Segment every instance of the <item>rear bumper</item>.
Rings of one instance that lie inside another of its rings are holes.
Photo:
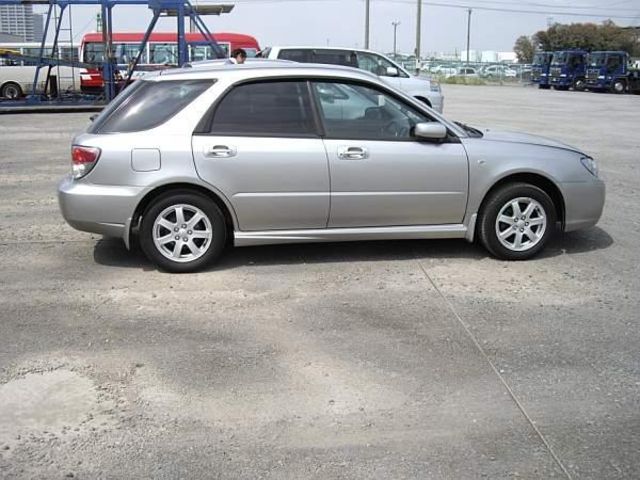
[[[61,181],[58,187],[58,200],[62,215],[69,225],[78,230],[115,237],[119,237],[128,242],[129,226],[135,208],[143,193],[143,187],[96,185],[79,180],[73,180],[69,175]]]
[[[599,179],[595,179],[590,182],[568,183],[561,184],[565,202],[565,221],[564,230],[567,232],[594,226],[599,220],[603,211],[605,199],[605,185],[603,181]]]

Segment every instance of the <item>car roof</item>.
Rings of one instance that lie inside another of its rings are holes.
[[[278,45],[276,46],[271,46],[264,49],[268,48],[280,50],[287,49],[300,49],[321,50],[348,51],[363,52],[381,55],[387,57],[383,53],[368,49],[356,48],[352,47],[326,46],[320,46],[298,45]]]
[[[187,68],[206,68],[212,66],[226,64],[233,64],[229,58],[223,58],[219,59],[211,59],[192,62],[184,66]],[[247,58],[244,63],[263,63],[270,64],[295,63],[288,60],[277,59],[255,58]]]
[[[244,79],[271,77],[293,77],[298,76],[311,77],[315,76],[348,78],[372,81],[380,84],[381,80],[377,76],[365,70],[350,67],[325,64],[318,64],[287,62],[253,62],[242,64],[221,63],[217,62],[201,66],[197,68],[189,67],[161,70],[158,75],[144,77],[154,81],[185,79],[212,78],[220,79],[227,78],[234,81]]]

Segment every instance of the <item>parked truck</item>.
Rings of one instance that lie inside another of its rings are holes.
[[[537,86],[541,89],[550,89],[549,77],[550,67],[553,55],[553,52],[539,52],[534,55],[532,66],[532,82],[539,85]]]
[[[586,87],[586,74],[587,52],[582,50],[567,50],[563,51],[557,51],[553,53],[549,74],[550,84],[557,90],[568,90],[570,87],[577,91],[583,91]]]
[[[587,75],[587,86],[590,90],[597,91],[610,91],[619,94],[637,88],[636,82],[637,76],[637,71],[629,69],[629,54],[623,51],[597,51],[591,53],[588,60]]]

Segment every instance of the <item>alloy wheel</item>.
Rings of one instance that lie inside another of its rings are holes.
[[[190,262],[199,258],[206,253],[211,245],[213,237],[213,228],[210,220],[204,212],[197,207],[186,204],[176,204],[164,209],[154,220],[152,236],[154,245],[161,254],[172,261],[181,263]]]
[[[496,235],[500,243],[509,250],[516,252],[523,252],[531,249],[541,241],[547,228],[547,215],[544,209],[540,203],[532,198],[528,197],[519,197],[511,200],[504,204],[497,216],[495,224]]]

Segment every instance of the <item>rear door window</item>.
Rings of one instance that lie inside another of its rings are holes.
[[[358,68],[358,60],[355,52],[346,50],[321,49],[313,50],[313,63],[337,65],[353,67]]]
[[[234,88],[224,97],[216,108],[212,120],[211,133],[217,135],[296,137],[317,137],[316,127],[307,83],[303,81],[269,81],[243,84]]]
[[[136,81],[133,86],[126,89],[120,96],[116,97],[114,105],[107,107],[90,128],[89,133],[119,133],[141,131],[153,128],[165,122],[179,112],[213,84],[214,80],[210,79],[200,79],[196,80],[146,81],[140,80]]]
[[[280,59],[292,61],[302,63],[311,63],[311,49],[284,49],[279,52],[278,57]]]

